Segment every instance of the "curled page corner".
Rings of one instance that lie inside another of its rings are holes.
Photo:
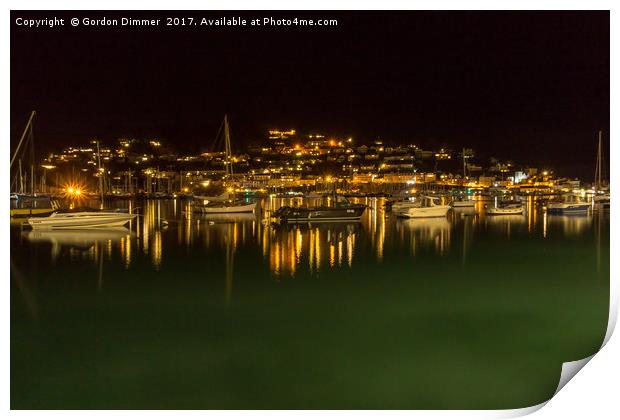
[[[495,413],[494,418],[513,418],[525,416],[533,413],[541,409],[586,365],[595,355],[590,356],[579,360],[563,363],[560,377],[558,385],[553,395],[550,399],[538,404],[528,407],[516,409],[500,410]]]
[[[587,357],[579,360],[568,362],[563,363],[562,368],[560,379],[557,387],[554,393],[554,397],[584,366],[594,357],[594,353],[593,355]]]
[[[610,304],[608,322],[606,333],[605,337],[601,346],[601,350],[605,346],[611,337],[615,329],[618,313],[619,298],[618,293],[618,282],[610,280]]]
[[[533,413],[537,411],[546,405],[550,401],[548,400],[541,403],[528,407],[516,409],[500,410],[494,418],[513,418],[522,417]]]

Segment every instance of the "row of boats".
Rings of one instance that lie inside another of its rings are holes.
[[[450,209],[463,209],[475,207],[476,201],[467,199],[456,199],[446,204],[441,204],[441,198],[428,196],[423,196],[417,199],[400,201],[391,203],[391,209],[397,216],[409,218],[440,217],[445,216]],[[584,200],[581,196],[575,195],[566,195],[559,200],[550,202],[546,204],[546,211],[550,214],[585,214],[593,208],[593,204]],[[525,213],[525,205],[520,201],[510,200],[508,201],[500,201],[498,205],[492,207],[485,204],[485,213],[488,215],[519,215]],[[599,198],[594,200],[594,205],[601,209],[609,208],[609,196]]]
[[[392,212],[399,217],[410,218],[444,217],[450,209],[473,209],[476,203],[474,200],[462,199],[458,199],[446,204],[441,204],[441,198],[429,196],[423,196],[414,200],[408,200],[392,203],[391,208]],[[524,210],[523,204],[518,201],[501,202],[498,207],[490,207],[486,206],[485,210],[488,215],[508,215],[523,214]]]
[[[138,215],[122,210],[110,210],[100,211],[92,209],[84,209],[62,210],[54,208],[51,214],[41,215],[31,214],[26,223],[35,230],[110,228],[124,226]],[[366,204],[353,203],[344,197],[334,194],[331,203],[305,207],[283,206],[272,213],[271,217],[283,223],[359,221],[367,208]],[[389,208],[397,217],[414,218],[445,217],[450,209],[475,209],[476,201],[467,199],[457,198],[443,205],[440,197],[424,196],[388,203]],[[255,213],[258,208],[258,202],[248,202],[226,195],[222,195],[215,197],[195,197],[191,211],[204,214],[222,214]],[[566,195],[562,201],[546,203],[546,211],[551,214],[574,214],[587,213],[592,207],[592,203],[584,201],[580,196]],[[521,201],[504,201],[493,207],[485,205],[485,214],[490,215],[517,215],[525,213],[525,207]]]

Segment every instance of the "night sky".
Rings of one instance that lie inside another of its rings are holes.
[[[484,155],[545,164],[588,174],[594,169],[596,129],[603,129],[607,142],[609,130],[609,12],[263,12],[194,12],[140,13],[146,16],[240,16],[251,17],[273,16],[338,18],[338,27],[224,28],[195,27],[165,28],[79,28],[28,29],[15,26],[15,17],[80,17],[79,13],[45,12],[12,12],[11,43],[11,143],[13,149],[31,110],[38,111],[34,138],[43,151],[96,138],[110,142],[121,136],[162,138],[185,151],[205,150],[212,142],[225,112],[229,114],[235,146],[265,139],[264,130],[275,127],[354,137],[358,143],[381,138],[390,142],[435,145],[471,146]],[[84,13],[91,17],[140,17],[139,13]]]

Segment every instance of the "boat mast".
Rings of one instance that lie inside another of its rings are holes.
[[[601,148],[602,138],[601,140],[602,135],[602,131],[600,129],[598,132],[598,139],[597,158],[595,170],[595,175],[594,186],[595,192],[600,190],[602,181],[602,152]]]
[[[598,145],[599,163],[598,168],[599,166],[599,189],[603,189],[603,164],[604,164],[603,160],[602,139],[602,132],[603,131],[599,130],[599,141]]]
[[[226,175],[232,177],[233,173],[232,160],[232,155],[230,137],[230,133],[228,121],[226,113],[224,119],[224,127],[225,145],[225,149]]]
[[[25,140],[26,136],[26,135],[29,131],[31,129],[33,120],[37,112],[33,111],[32,111],[26,126],[19,141],[16,149],[10,162],[10,166],[11,168],[16,158],[24,140]]]
[[[21,159],[18,160],[19,179],[19,193],[22,194],[24,193],[24,182],[23,178],[22,169]]]
[[[99,140],[96,140],[97,152],[98,167],[99,175],[99,186],[101,201],[101,208],[103,208],[104,204],[103,182],[103,172],[101,169],[100,153]]]
[[[35,163],[34,144],[34,139],[33,126],[31,123],[29,134],[30,157],[31,162],[30,169],[31,174],[30,178],[31,190],[30,192],[33,197],[35,193],[35,189],[34,187],[35,183],[35,179],[34,168]]]

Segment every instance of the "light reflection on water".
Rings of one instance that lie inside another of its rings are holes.
[[[109,261],[117,255],[128,270],[138,256],[147,256],[153,268],[160,270],[166,261],[166,252],[174,248],[183,248],[188,251],[207,252],[215,249],[226,250],[228,262],[240,246],[249,247],[260,253],[274,276],[293,276],[302,268],[313,274],[323,269],[355,265],[361,248],[367,249],[374,260],[381,262],[386,251],[404,250],[414,257],[421,252],[431,252],[439,256],[460,251],[465,262],[467,250],[476,236],[496,235],[509,240],[515,235],[545,238],[554,236],[576,237],[589,231],[597,214],[562,216],[548,215],[529,199],[524,215],[485,216],[483,202],[478,202],[475,209],[452,210],[446,218],[399,219],[384,209],[384,200],[375,198],[353,200],[369,205],[360,223],[324,223],[278,226],[270,224],[270,213],[283,205],[304,205],[301,198],[285,199],[271,198],[263,200],[259,214],[198,215],[191,212],[191,205],[188,201],[172,200],[154,200],[141,203],[141,216],[126,228],[90,231],[25,231],[21,233],[23,247],[51,243],[50,258],[54,263],[65,249],[71,261]],[[126,202],[117,207],[131,207],[132,203]],[[318,200],[310,200],[310,205],[316,204]],[[459,243],[454,245],[455,236]]]

